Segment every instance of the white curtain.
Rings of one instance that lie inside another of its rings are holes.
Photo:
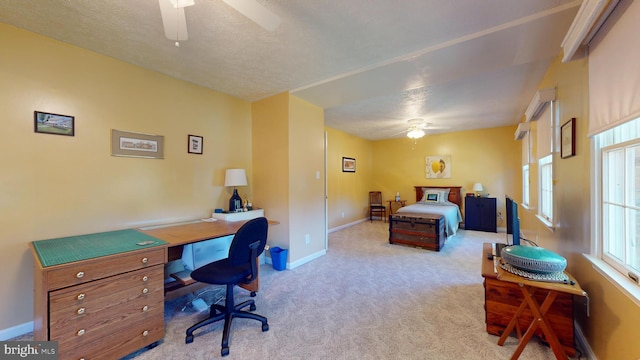
[[[589,67],[589,97],[590,116],[588,136],[592,136],[636,118],[640,116],[640,1],[633,1],[604,35],[600,34],[592,43],[588,57]],[[616,9],[614,13],[622,10]]]

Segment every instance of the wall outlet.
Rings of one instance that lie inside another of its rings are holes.
[[[310,244],[310,238],[309,234],[306,234],[305,237],[305,244]]]
[[[341,214],[342,219],[343,218],[345,217],[345,213],[343,211]]]

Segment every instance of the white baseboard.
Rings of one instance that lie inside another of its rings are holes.
[[[363,218],[365,219],[362,219],[349,223],[336,227],[329,229],[328,228],[328,233],[330,233],[347,228],[352,226],[363,222],[368,221],[368,218]]]
[[[317,252],[299,260],[293,263],[288,262],[285,267],[287,269],[292,269],[302,265],[311,261],[321,256],[326,255],[326,250],[322,250],[322,251]],[[268,264],[272,264],[272,262],[271,258],[266,258],[266,263]]]
[[[292,269],[302,265],[318,258],[324,255],[326,255],[326,250],[322,250],[315,253],[305,257],[293,263],[288,263],[287,266],[288,269]]]
[[[34,327],[33,321],[26,323],[9,328],[0,330],[0,341],[5,341],[16,337],[22,335],[26,334],[33,331]]]
[[[579,349],[583,350],[585,353],[581,354],[589,360],[597,360],[597,358],[590,347],[582,331],[580,326],[574,321],[574,326],[576,338],[576,341],[578,344]]]

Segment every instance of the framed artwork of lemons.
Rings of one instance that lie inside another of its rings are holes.
[[[434,179],[441,178],[451,178],[451,155],[432,155],[430,156],[426,156],[426,178]]]

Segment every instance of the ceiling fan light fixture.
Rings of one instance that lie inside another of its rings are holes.
[[[424,130],[418,128],[414,128],[407,133],[407,136],[412,139],[415,139],[422,138],[425,134]]]

